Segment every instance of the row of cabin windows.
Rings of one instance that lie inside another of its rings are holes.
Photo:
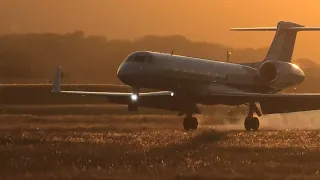
[[[211,72],[203,73],[196,72],[192,70],[191,71],[176,69],[174,69],[174,71],[179,72],[189,73],[194,74],[203,75],[212,76],[213,78],[220,79],[225,79],[229,78],[227,76],[227,74],[222,74],[218,73],[212,74]]]
[[[127,62],[140,62],[138,63],[152,62],[152,56],[138,55],[134,55],[136,56],[129,57],[127,60]]]

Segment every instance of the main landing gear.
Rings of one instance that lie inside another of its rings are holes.
[[[251,130],[256,131],[259,129],[259,124],[260,126],[259,119],[256,117],[246,117],[244,124],[246,130],[249,131]]]
[[[262,115],[257,107],[254,103],[250,103],[249,108],[248,116],[246,117],[244,122],[244,126],[247,131],[252,131],[250,130],[257,131],[259,128],[260,123],[258,118],[253,116],[253,114],[255,111],[257,115],[260,116]]]
[[[192,115],[188,115],[184,118],[183,125],[185,130],[187,131],[192,130],[196,130],[198,126],[198,121],[196,117],[192,117]]]

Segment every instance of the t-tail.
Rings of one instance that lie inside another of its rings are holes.
[[[244,28],[233,28],[230,30],[235,31],[276,31],[273,41],[265,58],[263,61],[274,60],[274,61],[278,61],[291,62],[293,52],[295,44],[296,37],[298,31],[320,31],[320,27],[307,27],[291,22],[279,21],[277,27],[266,27]]]

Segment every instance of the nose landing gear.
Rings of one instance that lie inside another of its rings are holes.
[[[137,111],[139,107],[138,105],[139,95],[139,88],[134,88],[133,86],[132,90],[133,94],[132,92],[131,98],[130,96],[131,101],[128,105],[128,110],[131,111]]]
[[[130,103],[132,104],[128,104],[128,110],[131,111],[138,111],[138,105],[135,103]]]

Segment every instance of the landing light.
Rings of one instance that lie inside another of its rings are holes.
[[[174,93],[172,91],[170,95],[173,96],[174,96]]]
[[[132,94],[131,97],[132,102],[133,101],[137,101],[138,97],[137,94]]]

